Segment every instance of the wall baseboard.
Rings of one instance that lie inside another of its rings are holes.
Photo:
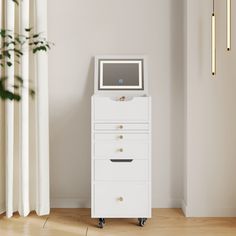
[[[183,199],[182,201],[181,208],[186,218],[186,213],[187,209],[186,211],[187,206],[185,201]]]
[[[187,206],[184,200],[178,199],[171,199],[161,202],[154,202],[152,206],[152,208],[181,208],[183,212],[186,217],[236,217],[236,208],[226,208],[220,207],[222,208],[204,207],[191,207]],[[90,208],[91,206],[90,202],[88,199],[68,198],[52,198],[51,201],[50,207],[53,208]],[[5,211],[4,207],[0,207],[0,214],[3,214]]]
[[[72,198],[52,198],[51,201],[50,207],[53,208],[90,208],[91,206],[90,200],[86,199]],[[163,201],[157,202],[153,202],[152,207],[153,208],[181,208],[182,200],[180,199],[168,199]]]
[[[87,199],[69,198],[52,198],[51,200],[50,207],[53,208],[90,208],[91,206],[90,201]]]
[[[186,217],[236,217],[236,208],[213,207],[190,207],[186,205],[185,205],[181,207]]]
[[[5,212],[5,208],[4,207],[0,207],[0,214],[3,214]]]

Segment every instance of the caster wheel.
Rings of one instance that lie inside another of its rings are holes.
[[[104,223],[103,222],[99,222],[98,227],[102,229],[103,227],[104,229]]]
[[[147,218],[140,218],[138,220],[139,222],[139,226],[142,227],[144,226],[147,220]]]
[[[105,223],[105,219],[103,218],[99,218],[98,228],[99,227],[100,228],[104,228]]]

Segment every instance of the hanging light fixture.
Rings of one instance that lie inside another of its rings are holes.
[[[216,73],[216,26],[215,9],[215,0],[213,0],[213,9],[211,21],[211,29],[212,33],[211,31],[212,37],[212,50],[211,48],[212,52],[212,75],[215,75]]]
[[[226,0],[227,2],[227,50],[230,51],[231,49],[231,0]]]

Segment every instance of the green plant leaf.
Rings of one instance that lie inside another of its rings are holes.
[[[35,34],[34,33],[33,38],[36,38],[40,36],[40,34]]]
[[[27,32],[30,32],[32,30],[32,26],[31,28],[25,28],[26,33]]]
[[[32,89],[30,89],[29,92],[31,97],[34,97],[35,95],[35,91]]]
[[[1,37],[5,37],[6,35],[6,30],[5,29],[1,29],[0,31],[0,35]]]
[[[3,56],[8,57],[10,60],[11,56],[8,50],[4,50],[6,51],[2,51]]]
[[[15,75],[16,80],[19,82],[20,82],[21,86],[23,84],[23,80],[22,77],[21,77],[17,75]]]
[[[7,66],[11,67],[12,66],[12,62],[8,61],[7,64]]]
[[[15,39],[20,45],[22,43],[19,37],[15,37]]]
[[[37,33],[35,34],[31,33],[33,28],[25,28],[25,35],[12,32],[11,30],[5,29],[0,29],[0,39],[2,43],[0,47],[0,66],[3,68],[7,66],[13,66],[13,62],[20,64],[21,62],[20,58],[23,56],[24,44],[30,48],[34,54],[40,51],[47,52],[51,48],[50,46],[54,43],[48,42],[45,37],[41,37],[41,33]],[[15,84],[11,86],[15,91],[7,90],[5,87],[6,83],[5,83],[8,78],[7,76],[0,77],[0,99],[6,99],[19,101],[21,97],[21,94],[16,92],[16,90],[21,91],[20,89],[27,89],[23,87],[23,78],[19,76],[15,75]],[[34,98],[35,91],[31,88],[28,89],[30,95]],[[11,0],[17,4],[22,0]]]
[[[12,36],[8,34],[8,35],[5,36],[9,38],[12,39],[14,38]]]
[[[19,5],[18,0],[11,0],[18,5]]]
[[[14,49],[13,48],[14,52],[22,56],[23,54],[23,52],[15,48]]]

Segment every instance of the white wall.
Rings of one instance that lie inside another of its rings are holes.
[[[0,215],[5,209],[5,190],[5,177],[4,179],[5,173],[5,160],[4,155],[5,149],[4,151],[5,143],[4,137],[5,129],[5,118],[4,120],[5,114],[4,110],[5,111],[4,103],[0,98]],[[3,6],[3,2],[0,0],[0,14],[1,12],[0,19],[0,29],[2,29],[3,21],[3,17],[4,17],[2,13]],[[2,76],[3,72],[3,70],[1,66],[0,67],[0,77]],[[1,43],[1,38],[0,41]]]
[[[51,195],[53,207],[78,207],[89,206],[90,198],[90,97],[93,92],[93,56],[100,54],[149,54],[150,94],[153,98],[153,207],[179,207],[182,200],[183,186],[182,182],[184,141],[183,136],[183,128],[184,124],[183,115],[184,108],[183,79],[183,7],[182,0],[94,0],[52,0],[48,1],[49,39],[56,44],[50,53],[49,68],[50,122]]]
[[[0,101],[0,118],[1,116],[0,123],[0,214],[4,212],[5,208],[5,161],[4,154],[5,156],[4,149],[5,144],[4,137],[5,127],[4,116],[5,118],[4,109],[4,105],[2,101]]]
[[[185,209],[188,216],[236,216],[236,147],[235,143],[236,137],[236,72],[235,68],[236,48],[236,32],[235,28],[236,16],[236,4],[232,2],[233,9],[232,24],[232,52],[226,52],[226,1],[216,1],[217,35],[217,76],[212,80],[211,71],[211,16],[212,2],[204,0],[187,0],[188,4],[187,9],[187,38],[188,42],[187,49],[187,131],[187,157],[186,170],[187,174],[186,185]]]

